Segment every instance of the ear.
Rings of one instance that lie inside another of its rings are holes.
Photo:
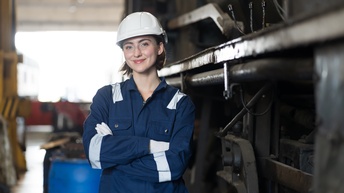
[[[164,45],[161,41],[158,46],[158,55],[162,54],[162,53],[164,50]]]

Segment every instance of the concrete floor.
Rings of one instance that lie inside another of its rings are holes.
[[[27,172],[21,174],[20,178],[16,186],[12,188],[11,193],[43,193],[43,162],[45,154],[45,150],[39,148],[41,145],[47,142],[48,139],[51,132],[51,127],[40,126],[38,127],[28,127],[26,131],[26,150],[25,155],[27,167]]]

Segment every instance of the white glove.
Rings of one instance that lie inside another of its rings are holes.
[[[101,124],[97,124],[95,129],[96,129],[98,134],[106,136],[104,135],[113,135],[112,131],[111,130],[108,126],[108,125],[103,122]]]
[[[149,149],[151,154],[159,152],[167,151],[169,148],[169,142],[165,142],[161,141],[150,140],[150,145]]]

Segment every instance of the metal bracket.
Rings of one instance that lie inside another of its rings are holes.
[[[231,91],[228,88],[228,75],[227,62],[225,62],[223,66],[224,72],[224,88],[223,95],[226,100],[227,100],[232,97]]]
[[[229,82],[228,79],[228,70],[227,63],[225,62],[223,67],[224,71],[223,73],[224,79],[224,88],[223,95],[226,100],[230,99],[231,98],[232,98],[234,92],[233,91],[233,87],[240,84],[236,83],[232,83],[229,87],[228,89]]]
[[[182,27],[205,19],[210,18],[214,21],[217,26],[226,37],[229,37],[231,29],[232,29],[236,26],[235,22],[231,19],[227,13],[223,12],[219,6],[214,3],[210,3],[206,5],[173,19],[168,22],[168,28],[170,29],[174,29]],[[243,23],[241,22],[237,22],[237,24],[242,31],[243,29]]]
[[[238,193],[244,193],[259,192],[258,178],[256,164],[255,155],[251,143],[247,140],[237,137],[233,135],[228,135],[222,139],[222,144],[223,162],[224,170],[217,172],[217,175],[221,177],[229,183],[234,186]]]

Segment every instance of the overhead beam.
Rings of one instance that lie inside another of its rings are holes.
[[[78,30],[85,31],[83,30],[98,31],[117,31],[117,28],[122,16],[124,8],[124,0],[53,0],[49,1],[29,0],[25,1],[23,0],[18,0],[16,5],[17,13],[17,31],[35,31],[58,30]]]

